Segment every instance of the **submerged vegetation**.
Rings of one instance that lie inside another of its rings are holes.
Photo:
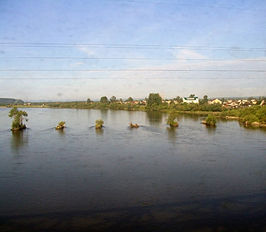
[[[56,127],[55,129],[58,130],[63,130],[65,127],[65,122],[64,121],[60,121]]]
[[[15,107],[11,109],[9,113],[9,117],[13,118],[11,130],[13,131],[17,131],[21,130],[26,129],[26,125],[24,124],[23,123],[24,118],[27,122],[27,118],[26,117],[28,116],[27,112],[20,110],[19,110]]]
[[[102,129],[104,122],[103,120],[99,119],[95,121],[95,129]]]
[[[171,112],[168,117],[167,122],[168,125],[173,128],[178,127],[179,125],[177,121],[177,113],[175,112]]]

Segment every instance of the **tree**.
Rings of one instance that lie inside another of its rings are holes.
[[[132,97],[130,97],[125,101],[129,102],[133,102],[134,101]]]
[[[87,103],[91,103],[92,102],[90,98],[88,98],[87,101]]]
[[[176,119],[177,119],[177,114],[175,112],[171,112],[168,117],[167,122],[167,124],[171,127],[178,127],[179,124],[178,123]]]
[[[106,96],[102,96],[104,97],[101,97],[100,102],[103,103],[108,103],[109,102],[107,97]]]
[[[183,101],[181,97],[179,96],[178,96],[175,98],[173,99],[175,100],[179,103],[181,103]]]
[[[116,97],[114,96],[113,95],[110,99],[111,102],[116,102]]]
[[[158,94],[160,93],[150,93],[148,98],[147,101],[147,105],[149,106],[158,105],[162,104],[162,99],[160,95]]]
[[[216,124],[216,117],[212,114],[208,114],[208,115],[205,121],[206,121],[206,125],[209,126],[215,126]]]
[[[209,103],[208,102],[208,96],[206,95],[205,94],[201,102],[203,104]]]
[[[26,117],[28,116],[27,112],[19,110],[15,107],[11,109],[9,113],[9,117],[13,118],[12,124],[12,128],[11,130],[15,131],[24,129],[27,127],[25,126],[27,125],[23,124],[23,120],[26,119],[27,121]]]
[[[195,96],[195,94],[190,94],[189,98],[194,98]]]

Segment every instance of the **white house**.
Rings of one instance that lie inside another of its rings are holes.
[[[183,102],[186,103],[193,103],[198,104],[199,102],[199,101],[198,97],[183,97]]]

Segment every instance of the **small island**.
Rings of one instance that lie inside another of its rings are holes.
[[[208,126],[215,127],[216,125],[216,117],[212,114],[208,114],[207,118],[200,123],[207,125],[205,126]]]
[[[179,125],[177,121],[177,114],[175,112],[171,112],[168,117],[167,122],[167,126],[168,124],[171,128],[175,128],[179,126]]]
[[[65,122],[64,121],[60,121],[56,127],[55,129],[58,130],[63,130],[65,127]]]
[[[133,124],[132,122],[129,124],[130,128],[139,128],[139,125],[137,123]]]
[[[24,118],[27,122],[27,118],[26,117],[28,116],[27,112],[20,110],[19,110],[15,107],[11,109],[9,113],[9,117],[12,118],[13,118],[11,129],[11,131],[18,131],[26,129],[26,125],[24,124],[23,123]]]

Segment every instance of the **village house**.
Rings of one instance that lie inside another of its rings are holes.
[[[216,99],[208,101],[208,104],[222,104],[222,101],[216,98]]]

